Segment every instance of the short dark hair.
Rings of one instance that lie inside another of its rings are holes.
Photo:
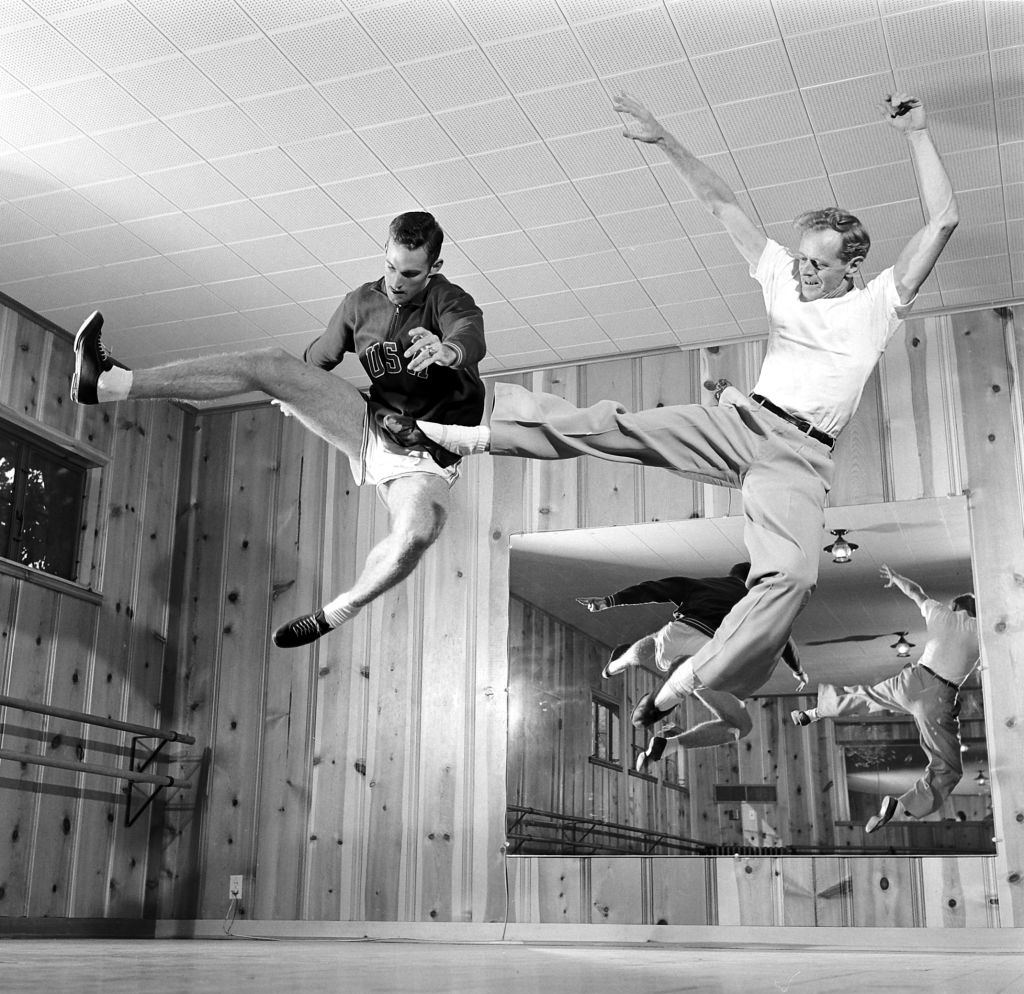
[[[428,265],[432,265],[439,257],[444,237],[444,233],[434,216],[426,212],[411,211],[395,216],[389,227],[389,239],[409,249],[426,248]]]
[[[856,257],[866,257],[870,247],[871,240],[861,221],[853,215],[837,207],[828,207],[802,213],[794,219],[793,225],[800,231],[815,230],[833,230],[840,234],[842,240],[840,254],[841,261],[847,262]]]
[[[733,565],[730,570],[729,575],[745,581],[748,576],[751,564],[748,562],[742,562]]]
[[[968,592],[958,596],[952,601],[952,610],[962,610],[969,614],[972,618],[976,618],[976,603],[974,594]]]

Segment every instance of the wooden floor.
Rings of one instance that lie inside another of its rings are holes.
[[[296,994],[373,994],[491,994],[721,994],[870,992],[940,994],[1005,994],[1024,991],[1024,956],[1014,952],[942,953],[875,952],[827,947],[772,949],[750,947],[696,948],[683,946],[486,943],[459,944],[379,940],[231,940],[124,940],[30,939],[0,940],[0,989],[5,994]]]

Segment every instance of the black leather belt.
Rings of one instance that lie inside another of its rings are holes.
[[[757,393],[751,393],[750,398],[767,410],[791,424],[810,437],[826,445],[831,449],[835,447],[835,438],[817,428],[804,419],[800,418],[781,408],[763,396]]]
[[[959,690],[959,685],[945,678],[940,676],[929,667],[927,665],[918,663],[919,666],[930,674],[936,679],[957,691]]]

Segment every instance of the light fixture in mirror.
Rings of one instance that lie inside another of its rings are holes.
[[[973,775],[987,760],[980,681],[975,671],[960,690],[964,776],[940,811],[920,821],[899,816],[870,837],[863,830],[883,794],[902,793],[922,774],[926,762],[912,718],[902,713],[819,721],[806,728],[792,724],[790,711],[814,707],[816,684],[874,685],[918,658],[927,638],[924,619],[914,603],[883,583],[879,570],[883,560],[944,604],[972,586],[966,501],[959,497],[828,509],[825,528],[839,522],[863,536],[857,558],[836,572],[823,553],[818,588],[793,630],[810,686],[796,695],[793,674],[782,664],[746,707],[752,730],[734,744],[675,751],[670,744],[658,762],[636,764],[649,745],[645,731],[632,728],[629,715],[640,697],[658,687],[665,675],[652,666],[632,666],[617,676],[601,677],[613,648],[659,630],[672,616],[672,603],[647,603],[590,612],[575,599],[608,595],[630,585],[672,576],[723,577],[745,557],[742,516],[514,536],[511,545],[510,581],[508,797],[510,851],[539,853],[930,852],[993,852],[989,787]],[[709,711],[690,697],[669,719],[687,728],[707,720]],[[914,650],[907,660],[893,658],[888,639],[902,631]]]

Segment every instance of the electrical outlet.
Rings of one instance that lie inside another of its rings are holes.
[[[241,900],[242,896],[243,879],[243,875],[231,875],[229,878],[229,898],[233,900]]]

